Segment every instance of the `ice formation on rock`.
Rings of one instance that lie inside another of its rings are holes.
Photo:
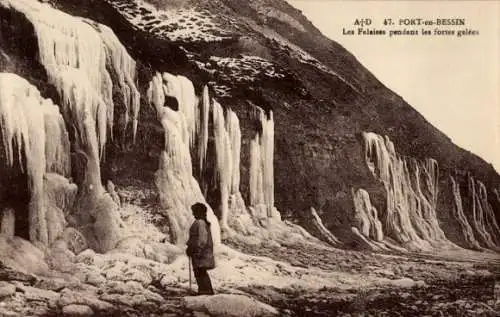
[[[467,180],[467,188],[465,193],[461,190],[460,185],[454,177],[450,177],[454,202],[453,215],[460,227],[461,236],[466,246],[475,249],[482,249],[486,248],[494,250],[500,250],[500,229],[494,214],[492,206],[488,200],[488,195],[485,185],[468,174]]]
[[[274,199],[274,168],[273,164],[274,146],[274,123],[272,110],[267,117],[263,109],[256,107],[256,113],[261,125],[262,130],[251,140],[250,149],[250,205],[256,207],[260,205],[264,205],[267,211],[267,217],[273,217]]]
[[[50,130],[54,140],[44,148],[37,143],[25,151],[45,151],[45,161],[35,160],[26,163],[27,172],[37,174],[30,178],[37,182],[32,188],[30,210],[42,210],[43,195],[39,188],[46,186],[46,205],[52,212],[47,216],[53,225],[50,229],[41,221],[43,236],[35,239],[48,243],[58,238],[70,225],[83,233],[90,247],[102,252],[112,249],[123,236],[123,232],[117,204],[102,186],[100,165],[104,155],[105,145],[114,130],[115,103],[123,104],[122,122],[124,129],[131,120],[135,139],[140,100],[140,96],[136,86],[136,64],[110,28],[90,20],[71,16],[55,9],[48,4],[25,0],[0,0],[2,6],[21,12],[33,26],[37,38],[39,60],[47,72],[49,83],[55,87],[61,98],[60,112],[55,108],[60,121],[54,120],[52,115],[45,118],[45,130]],[[209,137],[213,136],[215,152],[215,174],[220,192],[220,224],[229,231],[228,219],[234,210],[236,222],[244,218],[251,221],[271,218],[281,220],[274,206],[274,175],[273,171],[274,131],[273,113],[255,107],[255,119],[261,127],[251,142],[250,183],[250,209],[246,207],[239,189],[240,173],[241,132],[237,115],[230,108],[224,108],[209,96],[208,87],[204,87],[202,95],[197,98],[192,82],[183,76],[164,73],[153,76],[147,93],[149,102],[154,105],[165,132],[165,148],[160,157],[160,167],[156,175],[162,205],[170,222],[170,231],[173,242],[183,243],[187,237],[187,229],[192,219],[190,208],[192,203],[205,200],[193,175],[191,155],[195,155],[201,175],[207,164],[206,157],[209,144]],[[55,133],[66,126],[73,142],[73,153],[79,194],[75,196],[76,187],[47,173],[69,174],[69,142]],[[220,241],[219,222],[210,209],[209,216],[212,223],[215,244]],[[64,204],[55,197],[60,190],[64,197],[70,197],[76,204]],[[165,105],[167,97],[178,99],[178,110]],[[14,146],[5,146],[10,161],[22,155],[13,155]],[[72,208],[71,224],[67,223],[63,213]],[[18,127],[28,131],[32,125],[25,124]],[[15,137],[24,142],[25,134],[21,133]],[[40,181],[44,175],[49,175],[45,182]],[[11,219],[5,215],[6,223]]]
[[[106,194],[101,182],[100,163],[104,153],[104,148],[108,135],[113,129],[114,112],[113,85],[120,93],[116,96],[126,109],[121,114],[124,118],[124,127],[132,115],[134,139],[135,138],[140,95],[135,85],[135,62],[129,55],[112,31],[107,27],[89,20],[75,17],[57,10],[45,3],[26,0],[1,0],[0,5],[23,13],[33,26],[38,40],[38,55],[41,63],[47,71],[49,83],[56,87],[62,100],[61,110],[70,134],[74,140],[74,149],[83,174],[76,180],[79,186],[79,195],[76,214],[82,229],[94,248],[99,251],[110,250],[120,237],[120,221],[116,206]],[[39,195],[35,192],[32,197]]]
[[[500,249],[500,229],[495,217],[495,215],[492,207],[488,200],[487,190],[484,184],[480,181],[474,179],[473,177],[469,176],[468,179],[468,190],[471,201],[471,208],[469,221],[473,224],[471,224],[475,231],[476,238],[478,239],[481,244],[491,249]]]
[[[194,87],[191,81],[187,78],[181,75],[175,76],[166,72],[162,74],[163,80],[163,88],[165,96],[177,97],[179,109],[178,111],[183,114],[183,123],[186,127],[182,130],[184,140],[189,146],[193,146],[195,139],[197,117],[196,119],[198,99],[195,94]]]
[[[126,124],[130,121],[130,116],[132,116],[132,128],[134,141],[136,136],[140,105],[140,95],[135,85],[136,77],[136,63],[128,54],[125,48],[110,28],[102,24],[92,23],[93,26],[99,31],[107,52],[108,58],[110,57],[114,72],[118,81],[117,83],[120,90],[123,103],[125,105],[124,120]],[[113,107],[108,107],[108,121],[110,124],[110,131],[112,131],[113,115]]]
[[[240,163],[241,141],[241,132],[238,118],[235,112],[228,108],[225,117],[223,107],[216,101],[214,101],[212,111],[214,135],[216,153],[217,177],[219,185],[221,197],[220,209],[221,213],[220,220],[221,227],[225,233],[229,233],[228,219],[231,213],[238,213],[238,209],[246,209],[240,192]]]
[[[14,166],[14,160],[19,161],[19,166],[24,169],[27,174],[30,192],[29,211],[29,236],[32,241],[38,241],[44,244],[49,244],[49,231],[47,221],[46,209],[44,205],[44,195],[46,191],[44,184],[44,177],[47,172],[55,172],[65,175],[69,175],[69,161],[70,151],[68,137],[62,117],[57,106],[53,104],[51,100],[42,98],[37,88],[24,79],[16,75],[8,73],[0,73],[0,126],[2,138],[2,149],[5,154],[7,165]],[[10,232],[14,230],[3,227],[8,224],[12,225],[12,220],[5,220],[1,231]],[[16,217],[9,214],[6,219]]]
[[[187,78],[164,73],[154,75],[148,90],[148,99],[155,107],[165,130],[166,147],[161,159],[160,168],[156,179],[163,205],[170,223],[172,240],[177,243],[185,242],[188,227],[192,220],[190,205],[197,201],[205,202],[197,182],[194,178],[192,165],[196,160],[191,160],[190,153],[197,153],[201,176],[206,158],[209,135],[213,137],[213,144],[215,149],[214,172],[220,195],[219,206],[219,227],[226,236],[231,235],[234,231],[245,232],[248,227],[254,225],[254,220],[260,221],[269,218],[281,219],[274,206],[273,152],[274,146],[274,124],[271,111],[268,118],[261,108],[255,107],[256,119],[262,128],[251,142],[250,149],[251,154],[250,171],[250,207],[248,211],[240,191],[240,171],[241,133],[238,116],[229,108],[224,109],[216,100],[210,98],[207,87],[204,86],[202,98],[196,98],[192,85]],[[166,96],[177,98],[179,107],[177,111],[165,105]],[[216,223],[215,215],[210,211],[210,215]],[[193,145],[197,145],[198,149],[192,149]],[[210,112],[212,122],[209,124]]]
[[[438,185],[439,175],[437,162],[431,159],[426,159],[420,162],[410,158],[404,158],[397,155],[393,144],[388,137],[383,137],[374,133],[363,133],[365,144],[365,159],[371,173],[385,185],[387,203],[385,212],[378,214],[376,208],[371,205],[369,194],[362,189],[353,192],[356,224],[353,231],[362,244],[372,249],[398,249],[395,245],[387,241],[385,237],[394,239],[405,248],[411,250],[429,250],[443,248],[456,248],[457,246],[448,240],[440,226],[436,214],[438,195]],[[480,250],[486,248],[496,250],[500,247],[500,230],[493,211],[493,207],[488,200],[487,190],[484,184],[470,176],[467,180],[467,194],[461,192],[460,185],[455,178],[450,176],[451,189],[454,203],[451,213],[458,226],[458,234],[464,245],[469,248]]]
[[[381,222],[378,217],[378,213],[375,207],[371,203],[369,195],[364,189],[359,189],[356,191],[353,190],[353,196],[355,211],[355,215],[356,227],[360,233],[361,233],[367,238],[376,241],[380,242],[384,239],[384,235]]]
[[[24,14],[33,25],[38,41],[39,55],[40,61],[47,71],[50,81],[58,90],[65,101],[65,120],[70,121],[78,125],[75,132],[80,137],[80,141],[90,147],[93,152],[99,151],[100,156],[106,140],[106,128],[111,130],[113,125],[114,102],[112,96],[113,83],[112,74],[118,78],[117,85],[121,93],[122,100],[127,110],[124,114],[128,121],[130,112],[133,118],[134,136],[140,106],[139,99],[140,95],[134,83],[136,75],[135,62],[130,56],[110,28],[92,21],[71,16],[53,8],[49,5],[34,1],[24,0],[2,0],[2,4],[9,6]],[[98,144],[92,144],[96,139]],[[92,124],[99,128],[90,127]]]
[[[476,249],[480,249],[481,247],[479,243],[475,238],[474,231],[464,213],[462,201],[462,197],[460,191],[460,187],[453,177],[450,176],[450,180],[452,185],[452,190],[454,201],[454,206],[453,210],[454,216],[460,227],[460,231],[465,241],[465,243],[468,247]]]
[[[315,228],[317,234],[319,234],[323,239],[324,240],[332,245],[338,245],[341,243],[334,234],[325,227],[320,217],[314,208],[311,207],[310,211],[312,219],[312,223]]]
[[[410,249],[427,250],[437,247],[454,246],[451,242],[447,240],[443,231],[439,225],[436,214],[438,172],[437,161],[428,158],[423,162],[418,162],[413,159],[408,159],[398,156],[392,143],[388,137],[383,137],[374,133],[362,133],[365,141],[365,160],[372,174],[383,183],[387,193],[387,206],[384,216],[383,223],[386,234]]]
[[[241,136],[241,132],[240,127],[239,120],[235,112],[228,108],[226,119],[226,128],[228,136],[229,142],[230,147],[231,145],[230,153],[230,157],[232,169],[231,169],[229,185],[229,194],[231,195],[238,194],[240,190],[240,170]]]
[[[220,194],[221,194],[220,219],[221,229],[227,231],[228,227],[227,222],[229,210],[229,196],[231,188],[233,169],[239,169],[239,165],[234,167],[232,156],[232,145],[228,131],[226,127],[223,108],[218,102],[214,101],[212,111],[214,134],[216,153],[217,178],[219,182]],[[228,109],[228,119],[232,117],[229,113]],[[237,126],[239,132],[239,122]],[[237,154],[239,158],[239,150]]]
[[[173,243],[182,244],[187,240],[188,229],[193,219],[190,208],[193,203],[204,202],[208,208],[207,218],[212,224],[211,228],[213,239],[216,246],[220,241],[220,231],[218,221],[210,207],[203,196],[198,183],[193,176],[190,146],[195,141],[191,130],[197,126],[194,114],[199,113],[196,109],[197,103],[192,101],[198,100],[191,89],[192,85],[187,78],[166,73],[162,74],[157,73],[152,79],[147,93],[149,102],[155,106],[157,113],[165,132],[165,149],[160,156],[160,167],[156,174],[156,184],[160,193],[160,203],[169,220],[171,239]],[[165,105],[165,96],[175,97],[179,105],[178,111],[171,109]],[[181,88],[187,86],[189,89]]]
[[[72,207],[75,201],[77,193],[77,186],[61,175],[56,173],[46,173],[44,177],[44,207],[46,211],[46,215],[48,231],[48,240],[50,244],[52,243],[62,236],[68,225],[64,214]]]

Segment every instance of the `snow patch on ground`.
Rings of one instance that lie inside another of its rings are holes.
[[[280,289],[286,289],[292,287],[308,290],[313,290],[325,287],[335,287],[343,289],[356,289],[362,287],[388,286],[393,284],[390,280],[373,276],[364,276],[355,273],[327,271],[317,268],[309,268],[297,267],[285,262],[273,260],[266,257],[248,255],[222,245],[216,254],[216,268],[209,272],[214,288],[220,291],[230,291],[238,288],[258,285],[263,286],[270,286]],[[180,286],[184,288],[188,288],[188,257],[181,256],[172,263],[164,267],[162,285],[169,287]]]

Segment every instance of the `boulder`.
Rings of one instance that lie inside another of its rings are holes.
[[[38,288],[43,289],[54,291],[59,291],[65,288],[68,284],[68,282],[62,278],[43,278],[36,282],[34,286]]]
[[[91,293],[87,293],[75,292],[69,289],[65,289],[61,291],[61,296],[58,302],[58,306],[62,307],[74,304],[81,305],[85,305],[90,307],[96,311],[109,311],[114,309],[113,305],[107,302],[98,299],[95,295]]]
[[[80,305],[73,304],[62,307],[62,311],[63,315],[68,317],[93,316],[94,314],[93,310],[88,306],[86,305]]]
[[[79,263],[83,263],[89,265],[94,264],[94,261],[96,254],[92,249],[87,249],[83,251],[79,253],[78,253],[75,259],[75,262]]]
[[[49,270],[48,266],[44,259],[45,256],[42,250],[41,250],[28,241],[18,237],[6,238],[0,235],[0,253],[2,256],[1,260],[5,266],[9,267],[13,270],[24,273],[28,273],[45,275]]]
[[[92,271],[88,273],[87,274],[85,281],[89,284],[98,287],[101,285],[106,283],[106,280],[100,273]]]
[[[210,316],[221,317],[258,317],[278,316],[278,311],[273,307],[249,297],[243,295],[227,294],[220,294],[209,296],[188,296],[183,299],[183,303],[185,307],[194,311],[207,312]]]
[[[2,281],[0,281],[0,299],[10,296],[15,294],[16,290],[16,287],[13,285],[9,283]]]

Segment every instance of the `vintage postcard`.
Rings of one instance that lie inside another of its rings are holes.
[[[283,316],[498,316],[500,307],[500,1],[169,0],[0,0],[0,317],[27,316],[158,316],[228,317]]]

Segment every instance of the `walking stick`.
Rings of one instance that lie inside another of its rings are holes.
[[[189,270],[189,288],[191,294],[192,292],[192,285],[191,270],[191,259],[188,255],[188,260],[189,266],[188,264]]]

